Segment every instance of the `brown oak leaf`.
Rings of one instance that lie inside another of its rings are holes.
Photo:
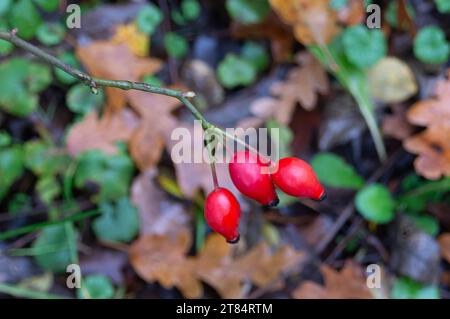
[[[182,294],[188,298],[199,298],[203,292],[203,288],[197,277],[193,275],[195,271],[195,264],[193,260],[185,256],[191,245],[192,238],[189,232],[186,230],[179,232],[177,236],[157,235],[146,235],[142,236],[132,244],[129,253],[130,262],[140,277],[149,282],[157,281],[164,287],[168,289],[175,287],[179,288]]]
[[[348,260],[341,271],[337,271],[327,265],[323,264],[320,268],[323,276],[325,285],[323,286],[311,281],[306,281],[299,286],[293,293],[293,297],[299,299],[314,299],[318,298],[323,299],[372,299],[373,297],[366,284],[366,281],[363,275],[361,267],[352,261]]]
[[[273,97],[264,97],[256,100],[250,105],[250,109],[253,114],[257,116],[265,119],[273,117],[282,124],[287,124],[289,123],[298,103],[306,110],[312,110],[317,103],[319,93],[326,94],[329,90],[329,81],[326,72],[318,61],[312,55],[307,52],[301,52],[296,56],[299,66],[292,69],[285,80],[273,84],[270,89]]]
[[[94,149],[98,149],[103,151],[108,154],[115,154],[117,151],[116,142],[121,141],[127,142],[130,138],[132,133],[139,124],[139,118],[131,111],[127,109],[123,109],[117,112],[107,112],[100,118],[96,111],[91,112],[84,117],[83,120],[73,125],[68,134],[67,139],[67,148],[69,153],[74,156],[87,150]]]
[[[328,43],[340,32],[340,28],[337,22],[337,12],[332,9],[329,5],[329,0],[317,0],[313,1],[307,0],[270,0],[270,4],[277,14],[279,14],[286,23],[292,26],[294,30],[294,34],[298,41],[305,45],[310,45],[315,44],[324,45]]]
[[[413,105],[408,112],[407,117],[410,123],[427,127],[424,131],[405,139],[403,144],[406,150],[410,152],[418,155],[414,163],[415,168],[418,173],[429,179],[433,180],[438,179],[442,176],[450,176],[450,83],[450,79],[438,81],[435,90],[435,97],[427,100],[421,101]],[[448,70],[448,76],[450,76],[450,70]]]
[[[145,235],[149,234],[166,235],[176,234],[189,226],[190,218],[185,211],[183,205],[169,200],[166,195],[155,183],[156,169],[152,169],[143,172],[134,179],[131,189],[131,200],[138,210],[140,218],[140,234]]]
[[[159,59],[149,58],[142,58],[135,56],[125,44],[115,44],[109,41],[94,41],[86,46],[78,46],[75,53],[91,76],[101,78],[115,80],[139,81],[143,75],[155,73],[161,68],[162,63]],[[105,89],[107,97],[107,106],[114,110],[118,110],[122,108],[126,105],[126,91],[115,88],[108,87]]]

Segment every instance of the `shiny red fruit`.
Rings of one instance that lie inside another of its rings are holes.
[[[278,168],[275,173],[272,174],[272,180],[282,191],[291,196],[307,198],[317,200],[321,200],[325,199],[326,195],[325,189],[320,183],[315,173],[310,165],[301,159],[289,157],[279,160],[278,164]]]
[[[229,164],[229,170],[230,176],[234,184],[239,191],[246,196],[257,201],[263,205],[272,206],[276,206],[279,202],[276,191],[269,173],[268,172],[268,164],[263,163],[261,159],[255,154],[248,151],[239,151],[234,154],[233,160]],[[265,170],[267,174],[263,174]]]
[[[237,243],[239,240],[238,226],[241,212],[239,203],[234,195],[227,189],[218,187],[208,195],[206,199],[204,213],[207,224],[216,232],[224,236],[229,243]]]

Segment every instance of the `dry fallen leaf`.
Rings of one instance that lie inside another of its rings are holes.
[[[199,280],[193,274],[195,270],[194,261],[186,257],[186,254],[191,245],[192,238],[188,231],[181,231],[177,236],[157,235],[146,235],[142,236],[132,244],[129,253],[130,262],[140,277],[149,282],[157,281],[164,287],[168,289],[175,287],[179,288],[183,295],[188,298],[199,298],[202,294],[203,288]]]
[[[302,52],[296,56],[299,66],[294,68],[289,72],[287,77],[284,81],[274,83],[271,87],[271,92],[275,98],[269,97],[264,97],[256,100],[250,105],[250,109],[253,114],[257,116],[265,119],[273,117],[282,124],[289,124],[297,103],[307,110],[312,110],[317,103],[318,97],[318,93],[325,94],[329,91],[329,81],[326,72],[318,61],[310,54],[306,52]]]
[[[433,180],[438,179],[442,176],[450,176],[450,79],[446,79],[438,82],[435,91],[435,97],[430,99],[418,102],[411,107],[407,114],[408,121],[413,124],[428,127],[425,131],[405,139],[403,144],[406,150],[410,152],[418,155],[414,163],[415,168],[418,173],[429,179]],[[450,76],[450,70],[448,70],[448,76]]]
[[[380,60],[374,67],[369,70],[368,78],[371,95],[375,98],[386,103],[398,103],[407,100],[418,92],[418,86],[413,73],[407,64],[400,60],[394,57],[387,57]]]
[[[98,149],[103,151],[108,154],[115,154],[117,151],[116,142],[121,141],[127,142],[130,138],[132,133],[139,124],[139,119],[131,110],[123,109],[117,112],[106,112],[100,119],[96,111],[94,111],[86,115],[83,120],[73,125],[68,134],[67,139],[67,148],[69,153],[74,156],[87,150],[94,149]]]
[[[393,137],[399,140],[403,140],[408,137],[413,133],[413,126],[408,123],[406,116],[406,110],[401,104],[396,104],[391,107],[393,112],[393,115],[386,115],[383,119],[382,128],[384,135]]]
[[[445,233],[441,235],[440,235],[438,239],[440,247],[441,254],[444,259],[449,263],[450,263],[450,233]]]
[[[175,159],[174,163],[178,184],[184,195],[188,198],[194,198],[199,190],[204,190],[206,194],[214,189],[211,172],[211,166],[204,160],[208,159],[206,151],[203,147],[202,141],[198,137],[203,135],[203,131],[200,126],[195,126],[189,123],[178,123],[177,128],[186,132],[180,140],[173,140],[168,136],[165,143],[169,154],[179,155],[177,151],[181,147],[192,155],[187,162],[179,162]],[[225,187],[238,196],[238,192],[231,180],[228,173],[228,166],[226,162],[216,163],[216,171],[221,187]],[[194,151],[201,150],[204,152],[203,159],[199,158],[201,162],[197,163],[194,157]],[[177,149],[173,149],[176,145]]]
[[[135,56],[125,44],[115,44],[109,41],[97,41],[85,46],[79,46],[76,50],[76,54],[91,76],[101,78],[117,80],[139,81],[143,75],[155,73],[159,70],[162,64],[159,59],[149,58],[140,58]],[[126,91],[119,89],[109,87],[105,89],[107,97],[107,106],[112,108],[112,110],[119,110],[126,106]]]
[[[222,237],[216,234],[213,234],[208,237],[203,250],[199,255],[196,264],[197,273],[200,278],[214,288],[224,298],[240,298],[245,297],[243,294],[243,286],[245,282],[251,282],[260,288],[265,288],[273,284],[285,274],[289,274],[292,270],[299,270],[304,256],[304,254],[288,246],[279,247],[277,251],[273,252],[265,242],[263,242],[254,247],[243,256],[235,258],[232,257],[232,247],[225,242]]]
[[[160,188],[156,186],[154,179],[156,175],[156,169],[151,169],[140,174],[134,181],[131,188],[131,200],[138,210],[140,218],[140,235],[152,234],[163,235],[171,235],[176,234],[187,227],[190,219],[181,204],[167,200],[165,194]]]
[[[298,41],[305,45],[310,45],[315,44],[324,45],[328,43],[340,32],[340,28],[337,22],[337,12],[330,8],[329,4],[329,0],[318,0],[314,1],[306,0],[270,0],[270,3],[275,12],[280,15],[285,22],[293,27],[295,35]]]
[[[143,57],[147,56],[149,51],[150,42],[150,37],[146,34],[140,31],[135,23],[131,23],[127,24],[122,24],[117,26],[114,34],[111,40],[113,44],[125,44],[136,56]]]
[[[232,36],[238,39],[255,39],[270,39],[271,43],[271,51],[274,58],[275,62],[281,62],[286,61],[291,58],[293,48],[295,40],[292,34],[289,30],[280,20],[278,16],[271,12],[268,17],[263,22],[256,24],[251,24],[247,25],[234,23],[231,26]]]
[[[361,267],[352,261],[347,261],[341,271],[337,271],[325,264],[320,267],[324,279],[325,285],[323,286],[311,281],[307,281],[301,284],[293,293],[293,297],[299,299],[313,299],[317,298],[324,299],[372,299],[373,297],[366,284],[366,280],[363,275]]]
[[[202,296],[203,290],[200,280],[214,288],[222,298],[244,298],[248,289],[248,284],[252,283],[260,288],[270,288],[275,283],[291,272],[300,269],[304,254],[288,246],[281,247],[273,252],[266,243],[261,243],[253,248],[241,257],[234,257],[236,246],[229,245],[220,235],[214,233],[207,237],[204,248],[196,257],[186,257],[190,244],[191,239],[188,232],[179,232],[179,236],[171,235],[147,235],[140,238],[133,244],[130,250],[130,257],[131,263],[139,275],[145,280],[150,282],[157,281],[166,288],[177,287],[186,298],[198,298]]]

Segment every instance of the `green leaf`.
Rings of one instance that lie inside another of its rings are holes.
[[[356,173],[355,169],[342,158],[332,153],[327,153],[326,152],[315,155],[311,162],[313,168],[317,175],[319,180],[324,184],[331,187],[355,189],[360,189],[364,184],[364,179]]]
[[[187,22],[184,16],[183,15],[180,10],[175,9],[171,11],[171,17],[174,22],[178,25],[185,25]]]
[[[65,29],[61,24],[57,23],[44,23],[39,26],[39,27],[36,34],[37,39],[43,44],[49,46],[56,45],[60,43],[64,39],[65,35],[66,34]]]
[[[344,30],[342,37],[344,47],[344,51],[347,58],[351,63],[360,68],[367,68],[376,64],[382,57],[386,55],[387,49],[386,41],[383,32],[380,30],[375,29],[371,30],[361,25],[350,27]]]
[[[439,64],[444,63],[448,61],[450,56],[450,46],[445,37],[445,33],[437,26],[428,26],[420,29],[414,40],[414,53],[417,58],[421,61],[425,63],[432,64]]]
[[[28,195],[24,193],[17,193],[13,194],[11,199],[8,203],[8,212],[12,215],[25,210],[30,210],[32,207],[32,198]]]
[[[0,1],[0,16],[2,16],[9,11],[10,8],[12,3],[12,0],[4,0]]]
[[[446,0],[434,0],[436,5],[439,12],[443,14],[450,13],[450,1]]]
[[[132,161],[126,153],[122,151],[116,155],[109,156],[98,150],[91,150],[81,154],[78,159],[78,164],[74,179],[74,183],[77,188],[84,188],[89,181],[95,183],[100,187],[100,191],[96,199],[101,202],[104,201],[114,200],[128,195],[129,187],[134,169],[134,165]]]
[[[189,21],[190,21],[194,20],[198,18],[201,12],[201,7],[198,1],[196,0],[183,0],[181,4],[181,11],[184,17]]]
[[[361,189],[357,194],[355,200],[355,204],[357,209],[366,220],[371,221],[378,224],[384,224],[390,222],[394,217],[394,213],[395,203],[388,189],[384,185],[378,184],[372,184]]]
[[[267,0],[226,0],[226,8],[230,16],[235,20],[243,24],[255,24],[260,22],[267,16],[270,11],[270,6]]]
[[[44,11],[51,12],[57,10],[59,6],[60,2],[60,0],[34,0]]]
[[[396,299],[440,299],[438,287],[434,286],[426,286],[407,277],[401,277],[396,279],[396,280],[391,291],[391,298]]]
[[[24,168],[23,152],[21,147],[19,145],[1,149],[0,150],[0,201],[8,191],[11,185],[23,174]]]
[[[341,10],[342,9],[347,6],[348,2],[348,0],[330,0],[329,2],[329,6],[333,9],[337,11]]]
[[[154,86],[160,87],[164,85],[163,81],[162,81],[157,77],[153,75],[149,74],[151,75],[148,75],[144,76],[143,81],[143,82],[148,84]]]
[[[188,50],[188,44],[185,38],[173,32],[169,32],[165,34],[164,39],[164,45],[167,52],[169,56],[176,58],[181,58],[185,56]]]
[[[48,66],[41,64],[37,64],[31,63],[33,64],[29,64],[27,77],[26,80],[28,84],[29,91],[32,93],[39,93],[48,87],[52,80],[51,72]]]
[[[259,44],[255,42],[250,41],[245,43],[240,56],[248,60],[248,62],[252,64],[256,70],[260,72],[265,70],[269,64],[269,56],[264,46]]]
[[[64,224],[62,225],[55,225],[44,228],[35,241],[32,246],[32,252],[38,265],[45,271],[60,272],[65,272],[67,265],[71,264],[70,251],[70,247],[76,247],[77,243],[76,240],[69,241],[71,237],[66,235],[66,228]]]
[[[20,116],[24,116],[30,114],[37,107],[38,101],[37,94],[49,85],[51,81],[51,74],[48,67],[40,64],[33,63],[21,58],[13,58],[0,64],[0,83],[3,83],[0,87],[0,108],[13,115]]]
[[[66,64],[74,68],[78,68],[81,66],[80,65],[75,55],[71,52],[68,51],[58,55],[58,59],[59,59]],[[72,84],[78,81],[78,79],[64,71],[58,68],[54,68],[54,72],[57,79],[61,82],[65,84]]]
[[[441,202],[444,200],[446,193],[450,192],[450,177],[435,181],[428,181],[414,174],[411,174],[404,178],[401,185],[404,192],[398,198],[398,209],[409,214],[417,214],[423,212],[429,204]]]
[[[109,299],[113,298],[114,294],[114,288],[110,279],[104,275],[99,274],[95,275],[89,275],[82,279],[81,288],[77,290],[77,297],[80,299]]]
[[[4,40],[0,40],[0,56],[2,56],[7,55],[13,51],[14,47],[14,45],[9,42]],[[4,21],[0,20],[0,31],[9,31],[9,27],[7,23]],[[3,2],[0,2],[0,12],[1,10],[1,6]],[[1,16],[1,12],[0,14]]]
[[[5,131],[0,131],[0,148],[3,147],[11,145],[12,139],[9,133]]]
[[[439,233],[439,222],[434,218],[430,216],[424,215],[421,215],[417,216],[410,216],[410,217],[418,228],[419,228],[430,235],[434,237]]]
[[[242,85],[245,86],[250,84],[254,82],[256,78],[256,71],[253,65],[246,59],[240,57],[234,54],[227,54],[224,59],[220,63],[217,71],[219,80],[224,87],[231,89]]]
[[[13,7],[10,14],[9,21],[11,26],[18,29],[18,35],[24,39],[28,40],[34,37],[38,28],[42,22],[42,19],[39,13],[33,4],[31,0],[18,0]]]
[[[148,4],[140,10],[137,16],[137,25],[139,30],[147,34],[153,34],[158,26],[162,22],[163,16],[160,10],[156,5],[152,4]]]
[[[93,229],[96,236],[103,241],[124,242],[128,242],[134,238],[138,234],[139,228],[139,218],[137,210],[131,203],[128,198],[125,197],[118,200],[116,204],[104,202],[100,204],[100,210],[102,215],[93,221]]]
[[[55,177],[53,176],[45,176],[41,178],[40,178],[37,183],[36,185],[36,189],[38,193],[41,200],[46,204],[51,204],[56,197],[61,193],[61,187],[59,183]]]
[[[101,107],[104,102],[104,95],[102,90],[100,89],[97,94],[93,94],[90,88],[84,84],[80,83],[70,88],[70,89],[66,97],[67,106],[72,112],[80,114],[86,114],[92,111]]]
[[[25,166],[32,171],[35,175],[40,176],[52,176],[58,173],[62,172],[66,169],[70,159],[68,155],[58,152],[52,145],[48,144],[41,140],[33,140],[27,142],[24,147],[25,159]]]

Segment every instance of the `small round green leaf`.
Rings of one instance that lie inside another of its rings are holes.
[[[199,16],[201,11],[201,7],[198,1],[196,0],[183,0],[181,3],[181,11],[184,17],[189,21],[196,20]]]
[[[17,145],[15,146],[0,149],[0,200],[5,196],[11,186],[16,180],[20,178],[23,173],[24,169],[24,154],[22,148]]]
[[[417,58],[421,61],[425,63],[432,64],[439,64],[444,63],[448,61],[450,57],[450,44],[446,41],[445,34],[439,27],[435,26],[429,26],[421,29],[416,36],[414,40],[414,53]]]
[[[154,75],[151,74],[149,75],[144,76],[143,81],[143,82],[153,86],[162,87],[164,83],[157,77]]]
[[[270,10],[270,6],[267,0],[226,0],[226,8],[230,16],[235,20],[243,24],[255,24],[261,22],[268,14]]]
[[[391,291],[391,298],[396,299],[439,299],[439,291],[438,287],[434,286],[427,286],[421,283],[415,281],[407,277],[401,277],[396,279],[396,280]]]
[[[2,16],[6,14],[10,8],[12,3],[12,0],[4,0],[0,1],[0,16]]]
[[[269,64],[269,56],[264,46],[261,45],[255,42],[249,41],[244,44],[241,54],[241,58],[242,57],[246,59],[260,72],[265,70]]]
[[[9,145],[11,144],[12,140],[12,139],[9,133],[5,131],[1,130],[0,133],[0,147],[10,146]]]
[[[181,58],[185,56],[188,50],[188,44],[185,38],[173,32],[169,32],[165,34],[164,39],[164,44],[167,52],[169,56],[176,58]]]
[[[127,198],[122,198],[114,205],[110,203],[102,203],[100,206],[101,216],[94,220],[93,225],[93,229],[97,237],[104,241],[123,242],[128,242],[136,236],[139,230],[139,218],[137,210]]]
[[[418,228],[422,230],[430,235],[434,237],[435,235],[436,237],[439,232],[439,222],[434,218],[430,216],[426,215],[412,215],[411,218]]]
[[[156,29],[161,22],[163,18],[163,16],[159,8],[155,5],[150,3],[140,10],[137,16],[137,20],[136,20],[138,28],[143,32],[150,35],[154,33]]]
[[[55,68],[54,70],[56,78],[61,82],[65,84],[72,84],[78,81],[77,78],[58,68]],[[74,68],[79,68],[80,64],[75,56],[72,52],[64,52],[58,56],[59,59],[70,66]]]
[[[332,187],[340,188],[359,189],[364,185],[364,181],[362,177],[356,173],[353,167],[340,157],[332,153],[319,153],[312,159],[311,164],[319,179],[325,185]]]
[[[18,28],[18,35],[24,39],[28,40],[34,37],[38,28],[42,22],[42,19],[38,11],[32,2],[32,0],[18,0],[13,6],[9,18],[9,24],[14,28]]]
[[[388,189],[384,185],[378,184],[372,184],[360,190],[357,194],[355,200],[355,205],[357,209],[366,220],[371,221],[378,224],[384,224],[390,222],[394,217],[394,213],[395,203]]]
[[[81,288],[77,290],[77,297],[80,299],[109,299],[113,298],[114,294],[114,288],[110,278],[104,275],[98,274],[96,275],[88,275],[82,279]]]
[[[234,54],[227,54],[225,58],[220,63],[218,67],[218,78],[222,85],[226,88],[231,89],[242,85],[245,86],[250,84],[254,82],[256,78],[256,70],[252,63],[251,63],[246,59],[240,57]]]
[[[450,1],[446,0],[435,0],[435,3],[439,12],[443,14],[445,14],[450,13]]]
[[[70,88],[70,89],[66,97],[66,100],[68,108],[75,113],[84,114],[91,112],[92,110],[100,108],[104,101],[104,95],[101,89],[98,94],[93,94],[88,86],[80,83]]]
[[[382,57],[386,55],[387,47],[385,37],[382,31],[375,29],[371,30],[361,25],[346,28],[342,37],[345,55],[351,63],[360,68],[367,68],[376,64]]]
[[[35,242],[32,244],[33,254],[38,265],[45,271],[60,272],[65,272],[67,265],[71,264],[70,251],[70,247],[75,247],[76,250],[77,243],[75,239],[70,236],[67,236],[66,227],[62,224],[55,225],[44,228]]]
[[[13,51],[14,47],[14,45],[9,42],[4,40],[0,40],[0,56],[2,56],[7,55]],[[7,23],[5,22],[0,20],[0,31],[9,31],[9,28]],[[1,12],[1,8],[0,6],[0,10]]]
[[[45,89],[50,85],[52,81],[52,77],[50,68],[46,65],[42,64],[33,64],[35,63],[29,65],[27,80],[28,86],[29,91],[33,93],[39,93]]]
[[[44,23],[39,26],[36,35],[37,38],[42,44],[50,46],[59,44],[64,39],[65,33],[65,29],[61,24],[57,23]]]

